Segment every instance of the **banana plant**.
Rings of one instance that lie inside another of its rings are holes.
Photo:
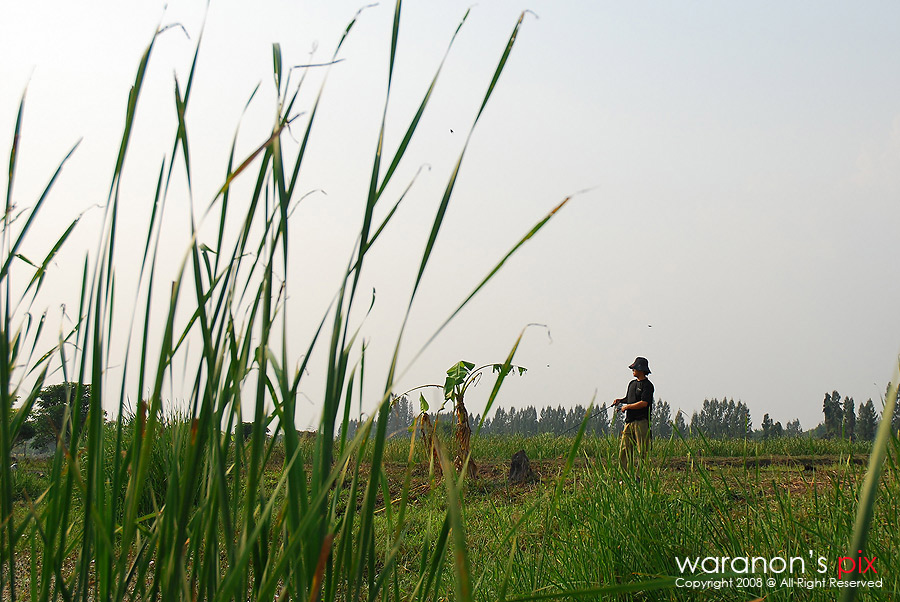
[[[472,430],[469,421],[469,414],[465,405],[465,394],[469,388],[478,384],[485,372],[489,369],[501,379],[510,374],[524,375],[527,370],[525,367],[499,363],[486,364],[476,368],[474,363],[462,360],[447,369],[444,385],[434,384],[420,385],[409,390],[396,398],[425,388],[439,388],[443,390],[444,401],[437,413],[445,409],[447,402],[452,402],[456,421],[454,431],[455,448],[454,453],[454,464],[457,470],[473,476],[477,473],[477,466],[471,458],[471,438]],[[435,460],[435,432],[437,424],[437,417],[433,423],[429,415],[430,406],[423,394],[419,393],[420,412],[415,421],[412,431],[421,430],[430,468],[439,474],[440,462]]]

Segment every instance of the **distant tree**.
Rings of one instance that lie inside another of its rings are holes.
[[[812,438],[822,439],[827,438],[827,432],[826,427],[824,422],[820,422],[818,425],[806,432],[806,435]]]
[[[695,411],[692,414],[690,422],[690,432],[692,436],[696,435],[699,430],[705,433],[709,432],[708,426],[709,418],[706,414],[708,413],[702,411],[699,413]],[[704,406],[708,405],[708,400],[704,400]]]
[[[13,445],[24,444],[26,452],[28,443],[28,442],[34,438],[36,434],[36,429],[34,421],[26,418],[20,427],[18,433],[13,441]],[[20,409],[12,408],[10,415],[10,424],[15,420]]]
[[[696,436],[697,432],[701,431],[705,433],[709,432],[708,426],[709,418],[706,412],[701,411],[700,413],[694,411],[691,417],[689,430],[692,436]],[[704,405],[708,405],[708,400],[704,400]]]
[[[77,383],[71,381],[42,388],[36,400],[35,427],[34,445],[39,447],[55,441],[61,433],[68,440],[68,426],[63,422],[68,408],[73,421],[77,416],[79,430],[83,425],[89,412],[91,393],[91,384],[84,384],[79,388]]]
[[[620,436],[624,427],[624,413],[619,411],[614,411],[611,427],[611,434],[616,437]]]
[[[865,441],[869,441],[873,440],[877,430],[878,418],[872,399],[870,397],[864,404],[860,404],[859,411],[856,423],[856,435],[858,439]]]
[[[355,419],[348,419],[346,427],[342,423],[339,427],[339,433],[340,437],[346,437],[348,440],[353,438],[358,430],[359,424],[359,420]]]
[[[34,437],[36,433],[36,429],[33,422],[26,420],[21,426],[16,438],[15,443],[26,443]]]
[[[387,435],[394,437],[407,437],[411,436],[411,428],[415,415],[412,404],[406,395],[392,398],[391,410],[388,416]]]
[[[507,434],[507,411],[502,407],[498,407],[491,423],[491,430],[492,434]]]
[[[672,434],[671,409],[668,403],[661,399],[654,401],[652,407],[650,424],[655,436],[667,438]]]
[[[560,434],[571,434],[578,429],[580,422],[579,417],[574,408],[563,408],[562,406],[558,406],[555,412],[557,428]]]
[[[685,421],[683,412],[679,409],[676,413],[674,422],[673,427],[684,437],[688,436],[687,427]]]
[[[586,408],[579,404],[578,404],[573,408],[572,408],[567,416],[567,420],[568,424],[567,429],[572,434],[580,428],[581,424],[585,417],[586,412]]]
[[[558,434],[563,434],[570,430],[567,424],[567,410],[560,405],[559,405],[554,409],[551,408],[551,414],[552,416],[551,423],[553,431]]]
[[[761,436],[763,440],[767,440],[774,436],[773,430],[774,424],[768,413],[766,413],[763,418],[761,425]]]
[[[545,406],[547,407],[542,408],[539,414],[539,432],[544,433],[557,433],[561,430],[557,424],[556,414],[554,409],[551,405]]]
[[[610,422],[607,408],[605,404],[597,411],[595,419],[595,433],[598,435],[604,436],[608,434],[610,429]]]
[[[511,407],[508,416],[508,434],[523,434],[523,426],[524,422],[523,418],[525,410],[519,410],[514,407]]]
[[[896,403],[895,407],[891,421],[891,429],[896,436],[900,437],[900,403]]]
[[[737,438],[746,438],[752,434],[752,426],[749,408],[742,402],[735,403],[733,399],[729,400],[723,398],[723,400],[713,399],[705,399],[699,414],[695,412],[691,420],[691,432],[699,430],[707,437],[716,438],[732,437]]]
[[[890,418],[891,429],[894,434],[900,436],[900,389],[897,390],[897,399],[898,403],[895,403],[895,406],[893,414]],[[884,399],[887,400],[891,389],[892,383],[889,382],[887,386]],[[882,414],[882,420],[888,418],[883,415]]]
[[[752,420],[750,411],[748,406],[740,400],[738,403],[738,426],[740,429],[740,436],[744,438],[752,436]]]
[[[558,434],[554,424],[554,412],[552,406],[545,406],[540,413],[540,428],[541,432],[549,432]]]
[[[780,421],[776,421],[772,428],[772,432],[773,438],[780,438],[784,436],[784,429]]]
[[[790,437],[798,437],[802,436],[803,432],[799,419],[795,419],[789,422],[788,422],[785,428],[785,436]]]
[[[504,434],[508,434],[515,433],[518,426],[518,411],[515,406],[511,406],[508,410],[504,427]]]
[[[823,407],[825,434],[825,438],[834,438],[841,435],[841,427],[843,420],[843,409],[840,402],[841,398],[837,391],[834,391],[830,394],[826,393],[823,403]]]
[[[842,435],[843,437],[855,441],[856,421],[855,403],[853,397],[845,397],[843,404],[843,424]]]
[[[516,410],[513,407],[510,412],[510,433],[526,435],[527,433],[527,421],[526,416],[527,412],[527,408],[520,410]]]
[[[564,432],[570,432],[578,429],[581,420],[583,416],[576,412],[576,408],[570,408],[565,412],[564,425]]]
[[[248,441],[252,438],[254,426],[254,422],[241,422],[240,426],[235,430],[239,435],[243,441]],[[265,436],[268,436],[270,429],[267,427],[265,427],[264,432]]]

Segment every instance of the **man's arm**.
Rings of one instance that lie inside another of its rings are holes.
[[[631,404],[626,404],[622,405],[622,411],[629,410],[636,410],[644,408],[650,404],[646,401],[639,401]]]

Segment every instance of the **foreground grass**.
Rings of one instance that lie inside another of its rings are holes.
[[[360,98],[383,98],[382,118],[370,163],[362,166],[370,184],[362,199],[359,231],[330,306],[317,315],[294,316],[287,294],[296,256],[289,253],[295,207],[308,189],[302,177],[323,87],[300,108],[310,65],[286,68],[279,44],[272,45],[275,121],[270,131],[256,132],[256,150],[238,156],[236,134],[221,185],[206,205],[194,202],[205,193],[192,188],[191,148],[186,119],[203,36],[199,35],[187,78],[174,79],[173,109],[177,119],[170,152],[159,165],[133,165],[129,154],[147,72],[163,27],[152,38],[139,62],[125,105],[124,122],[94,251],[85,254],[77,308],[59,336],[45,335],[46,306],[58,304],[49,294],[55,259],[78,224],[78,218],[34,260],[23,255],[23,240],[41,237],[31,230],[77,143],[55,171],[38,199],[18,200],[15,183],[26,104],[23,94],[10,150],[0,258],[0,596],[14,600],[27,588],[29,600],[296,600],[376,598],[397,570],[393,551],[382,557],[375,541],[376,502],[386,481],[382,469],[388,413],[406,321],[428,269],[472,135],[501,77],[526,13],[514,25],[485,91],[442,193],[435,199],[433,224],[423,249],[389,368],[378,376],[382,396],[372,417],[351,439],[336,436],[346,429],[350,408],[362,402],[365,348],[358,336],[363,316],[374,300],[357,293],[372,251],[415,181],[394,182],[440,77],[443,59],[400,131],[405,132],[395,148],[384,147],[401,26],[402,1],[394,4],[384,94],[360,91]],[[70,395],[76,400],[90,383],[90,404],[68,403],[55,453],[46,468],[46,486],[36,498],[20,494],[21,478],[11,469],[12,448],[50,375],[75,383]],[[432,556],[454,559],[453,592],[462,601],[473,597],[458,487],[454,479],[446,479],[447,507]],[[156,189],[142,191],[151,212],[143,237],[121,231],[120,192],[124,176],[138,169],[158,175]],[[320,426],[312,442],[303,441],[294,427],[299,393],[312,353],[324,355]],[[190,237],[180,266],[161,265],[166,207],[175,188],[191,202]],[[566,202],[566,198],[541,218],[460,302],[438,332],[482,289],[518,248],[532,238]],[[164,401],[173,382],[183,382],[178,424],[170,424]],[[404,542],[405,502],[401,501],[390,551]],[[310,340],[297,342],[288,325],[301,322],[314,328]],[[139,262],[122,262],[122,244],[144,250]],[[352,19],[324,69],[338,62],[341,47],[357,21]],[[250,432],[240,438],[230,435],[243,424],[245,412],[254,417]],[[469,13],[448,34],[448,54]],[[124,292],[115,284],[136,277],[136,290]],[[112,365],[123,380],[115,387],[106,380]],[[280,459],[275,483],[265,468]],[[340,503],[343,489],[360,505]],[[433,583],[420,589],[421,597],[433,597]],[[370,458],[370,469],[361,474],[361,458]]]
[[[744,441],[718,442],[718,453],[703,449],[703,441],[675,439],[657,442],[639,482],[618,469],[615,438],[584,438],[572,471],[566,474],[566,454],[574,442],[571,438],[539,437],[490,437],[477,439],[479,474],[465,482],[461,505],[476,600],[528,598],[581,589],[587,599],[599,588],[646,584],[682,575],[675,557],[800,556],[806,561],[806,579],[835,577],[836,562],[852,532],[854,513],[868,460],[867,445],[838,441],[812,443],[777,439],[746,446]],[[448,508],[446,490],[417,456],[406,493],[403,486],[409,464],[393,456],[402,447],[409,455],[408,439],[388,444],[383,469],[386,481],[373,509],[376,551],[372,568],[382,570],[391,555],[395,564],[389,583],[390,598],[404,600],[422,588],[422,560],[431,556]],[[900,587],[900,573],[893,569],[900,558],[900,539],[896,534],[900,485],[893,456],[880,486],[868,551],[885,583],[880,589],[863,591],[861,599],[888,600]],[[704,590],[669,588],[642,593],[618,593],[620,599],[675,600],[737,600],[766,599],[833,600],[840,590],[819,587],[809,590],[794,586],[782,587],[780,575],[769,573],[778,578],[776,586],[737,586]],[[540,480],[526,485],[508,484],[509,455],[525,448]],[[430,588],[436,599],[453,598],[453,565],[448,557],[440,557]],[[281,451],[277,445],[257,494],[263,499],[274,493],[281,471]],[[392,549],[400,498],[406,502],[405,536],[397,550]],[[347,504],[363,505],[362,494],[351,500],[349,483],[336,498],[343,514]],[[809,451],[812,445],[831,454],[806,455],[784,454],[784,450]],[[826,559],[827,573],[819,574],[818,557]],[[731,453],[753,448],[754,456]],[[20,553],[27,558],[30,548],[22,543]],[[363,476],[372,468],[362,461]],[[269,536],[279,540],[277,528]]]
[[[835,600],[842,588],[782,586],[782,577],[803,576],[809,579],[837,577],[836,564],[853,532],[854,518],[868,458],[862,451],[868,446],[834,442],[813,445],[843,452],[825,456],[784,455],[785,448],[808,451],[809,444],[778,440],[752,445],[756,456],[708,455],[698,459],[700,441],[669,441],[656,444],[650,464],[638,481],[618,469],[615,439],[585,439],[574,470],[564,479],[561,496],[552,495],[564,468],[564,457],[548,455],[547,437],[480,439],[481,458],[506,455],[510,448],[533,448],[536,468],[543,478],[540,483],[514,487],[505,482],[508,461],[482,461],[479,476],[467,484],[464,507],[472,566],[482,568],[474,572],[478,599],[554,597],[578,589],[586,600],[601,595],[603,589],[635,584],[639,590],[658,578],[660,585],[682,575],[675,557],[804,557],[806,573],[763,574],[762,585],[701,590],[672,587],[641,593],[609,593],[611,598],[647,600],[746,600],[757,599]],[[861,600],[892,600],[900,587],[900,538],[896,533],[900,488],[896,464],[892,463],[881,484],[869,541],[869,557],[876,556],[882,587],[861,592]],[[410,510],[410,530],[418,534],[432,531],[444,505],[440,494],[417,499],[415,511]],[[415,567],[418,548],[403,549],[401,567]],[[399,591],[411,591],[416,585],[402,577],[416,572],[400,570]],[[743,442],[724,442],[718,448],[729,453]],[[378,522],[382,533],[390,532],[390,520],[385,516]],[[828,572],[819,573],[818,558],[824,557]],[[766,577],[777,577],[775,586],[766,586]]]

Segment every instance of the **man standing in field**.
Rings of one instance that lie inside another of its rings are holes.
[[[645,459],[649,451],[650,441],[650,433],[649,416],[653,400],[654,386],[646,377],[651,374],[647,358],[637,357],[629,367],[633,371],[634,379],[629,384],[625,398],[614,400],[613,406],[619,405],[621,411],[625,412],[625,425],[620,442],[619,459],[621,467],[625,470],[634,465],[634,452],[636,447],[641,460]]]

